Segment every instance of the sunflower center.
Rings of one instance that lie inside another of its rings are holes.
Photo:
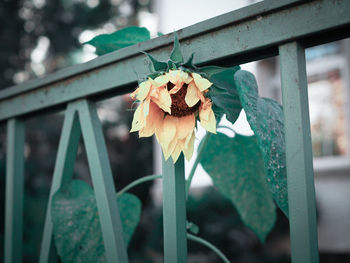
[[[176,93],[171,95],[172,102],[171,107],[171,116],[179,117],[183,117],[194,113],[198,110],[200,105],[200,101],[195,105],[192,107],[190,107],[186,104],[185,99],[186,94],[188,85],[184,84],[180,90]],[[174,84],[168,82],[167,87],[168,91],[170,91],[174,86]]]

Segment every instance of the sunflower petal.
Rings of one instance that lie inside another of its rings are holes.
[[[143,101],[148,95],[151,88],[151,82],[149,80],[142,82],[139,86],[138,90],[139,90],[137,94],[136,95],[136,99],[140,101]]]
[[[181,84],[186,83],[186,84],[190,83],[192,79],[190,75],[187,73],[181,70],[171,70],[166,74],[169,78],[169,81],[175,85],[177,84]]]
[[[207,99],[204,104],[200,107],[199,114],[200,122],[202,127],[206,129],[208,131],[212,133],[216,134],[216,121],[214,113],[212,109],[212,105],[210,99]]]
[[[159,87],[156,92],[152,93],[152,100],[162,109],[166,112],[171,113],[171,97],[168,91],[165,87]]]
[[[146,119],[146,123],[142,129],[140,129],[139,133],[139,137],[149,137],[153,135],[157,130],[157,127],[161,127],[163,119],[164,113],[155,103],[151,102],[150,101],[149,109],[149,113]]]
[[[178,92],[183,86],[183,84],[179,85],[180,84],[176,84],[169,92],[169,94],[174,94]]]
[[[192,76],[196,85],[201,92],[202,92],[210,87],[213,84],[208,80],[206,79],[201,77],[200,75],[196,73],[192,73]]]
[[[192,82],[190,82],[187,88],[187,92],[185,97],[185,101],[188,106],[191,107],[192,107],[197,104],[200,99],[200,97],[198,95],[198,90],[193,80]]]
[[[165,159],[167,159],[166,157],[172,153],[168,154],[169,149],[169,145],[173,140],[176,134],[176,118],[173,117],[168,115],[164,118],[161,129],[159,133],[159,142],[162,147]]]
[[[143,103],[141,103],[136,110],[134,114],[132,123],[132,127],[130,131],[131,132],[133,132],[138,131],[143,128],[144,124],[143,106]]]
[[[144,99],[143,105],[143,109],[144,117],[148,117],[146,116],[149,114],[150,102],[150,97],[148,97],[145,101]]]
[[[130,94],[130,96],[132,99],[136,99],[135,98],[139,92],[140,88],[136,88],[136,90]]]
[[[195,127],[195,118],[194,114],[192,114],[187,116],[179,118],[178,117],[177,128],[177,133],[176,135],[179,140],[185,139],[189,134],[191,134]]]
[[[164,75],[159,76],[152,81],[152,86],[155,88],[162,87],[160,86],[164,86],[169,82],[169,78],[166,74]]]
[[[179,144],[180,143],[177,143],[171,155],[172,159],[173,159],[173,163],[175,163],[179,157],[181,153],[181,148]]]
[[[183,152],[187,161],[189,161],[191,158],[194,152],[194,146],[195,134],[193,131],[190,137],[189,137],[190,139],[188,141],[187,146],[183,148]],[[186,145],[185,143],[184,147]]]

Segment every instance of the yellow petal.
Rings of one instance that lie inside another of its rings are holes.
[[[214,113],[212,110],[212,105],[210,99],[206,99],[205,103],[202,105],[201,106],[199,111],[199,115],[201,126],[211,133],[216,133],[216,121]]]
[[[144,123],[143,107],[143,103],[141,103],[136,110],[134,114],[132,123],[132,127],[130,131],[131,132],[139,131],[142,127],[143,129]]]
[[[149,108],[149,113],[146,119],[146,123],[142,129],[140,129],[139,133],[139,137],[149,137],[153,135],[156,132],[157,128],[162,126],[163,116],[164,118],[164,113],[155,103],[151,102],[150,101]]]
[[[178,92],[183,86],[182,82],[181,85],[177,84],[169,91],[169,94],[174,94]]]
[[[159,76],[152,81],[152,86],[155,88],[162,87],[160,86],[164,86],[169,82],[169,78],[166,74],[164,75]]]
[[[189,140],[188,139],[187,147],[185,143],[184,147],[185,145],[186,147],[183,148],[183,152],[187,161],[189,161],[191,158],[193,154],[194,150],[195,133],[193,131],[192,133]]]
[[[162,109],[166,112],[171,113],[171,97],[166,87],[160,87],[154,90],[157,90],[151,94],[152,98],[152,102],[153,101]]]
[[[151,83],[148,79],[147,81],[145,81],[140,84],[138,89],[139,89],[138,93],[136,95],[136,99],[140,100],[138,101],[143,101],[148,95],[151,88]]]
[[[140,89],[138,87],[135,91],[130,94],[130,97],[133,99],[135,99],[136,95],[138,94]]]
[[[181,153],[181,148],[179,143],[177,143],[176,146],[173,151],[171,155],[172,159],[173,159],[173,163],[175,163],[179,157]]]
[[[175,138],[176,132],[176,118],[173,117],[168,115],[164,118],[162,126],[160,131],[159,132],[159,142],[163,150],[164,156],[166,160],[169,154],[172,154],[170,153],[172,152],[168,153],[169,149],[169,145],[173,140]]]
[[[181,70],[168,70],[170,71],[166,74],[169,78],[169,81],[175,85],[177,84],[181,84],[182,85],[184,83],[189,84],[192,79],[190,75],[189,77],[189,74]]]
[[[192,114],[187,116],[179,118],[178,117],[177,128],[177,133],[176,135],[179,140],[185,139],[188,135],[192,133],[195,127],[195,118],[194,114]]]
[[[189,84],[193,79],[188,73],[187,78],[184,78],[183,81],[184,83]]]
[[[150,98],[146,98],[148,99],[144,100],[143,105],[143,109],[144,117],[145,117],[149,114]]]
[[[200,97],[198,95],[198,90],[193,80],[192,82],[190,82],[187,88],[187,92],[185,97],[185,101],[188,106],[191,107],[192,107],[197,104],[200,99]]]
[[[196,73],[192,73],[192,76],[196,85],[201,92],[202,92],[210,87],[213,84],[208,80],[206,79],[201,77],[200,75]]]

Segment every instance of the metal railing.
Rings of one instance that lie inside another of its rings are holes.
[[[350,33],[350,1],[346,0],[268,0],[217,17],[177,31],[185,57],[194,52],[196,64],[236,65],[269,57],[279,55],[280,60],[285,126],[290,225],[292,262],[296,263],[309,262],[318,262],[317,232],[309,116],[305,59],[305,48],[348,37]],[[172,46],[173,36],[170,34],[102,56],[86,63],[68,68],[40,79],[31,81],[0,91],[0,121],[7,121],[8,131],[6,185],[5,256],[5,262],[21,262],[23,203],[24,143],[24,120],[51,111],[65,110],[65,119],[58,150],[50,196],[71,176],[75,157],[70,155],[74,153],[81,134],[88,149],[87,154],[99,212],[106,253],[108,262],[128,262],[127,255],[121,233],[121,227],[109,163],[100,122],[96,113],[95,102],[107,98],[130,92],[137,84],[136,71],[141,75],[146,75],[145,56],[139,51],[145,51],[159,58],[166,58]],[[187,254],[184,166],[183,159],[174,165],[169,161],[163,163],[163,174],[168,174],[163,179],[164,227],[164,259],[166,263],[173,262],[182,263],[187,261]],[[55,252],[53,244],[49,202],[41,249],[40,262],[45,263],[52,260]]]

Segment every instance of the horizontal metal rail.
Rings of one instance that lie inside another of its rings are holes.
[[[285,0],[283,1],[266,1],[222,15],[183,29],[177,32],[182,43],[182,48],[186,56],[195,52],[195,64],[202,65],[212,62],[238,64],[278,54],[278,45],[296,40],[305,47],[316,45],[350,35],[350,5],[348,0],[329,0],[301,1]],[[139,77],[148,73],[145,56],[139,51],[147,51],[159,58],[165,58],[169,55],[173,38],[172,33],[98,58],[84,64],[74,66],[43,78],[0,91],[0,121],[15,117],[49,109],[63,109],[67,102],[82,98],[96,100],[128,92],[136,83]]]

